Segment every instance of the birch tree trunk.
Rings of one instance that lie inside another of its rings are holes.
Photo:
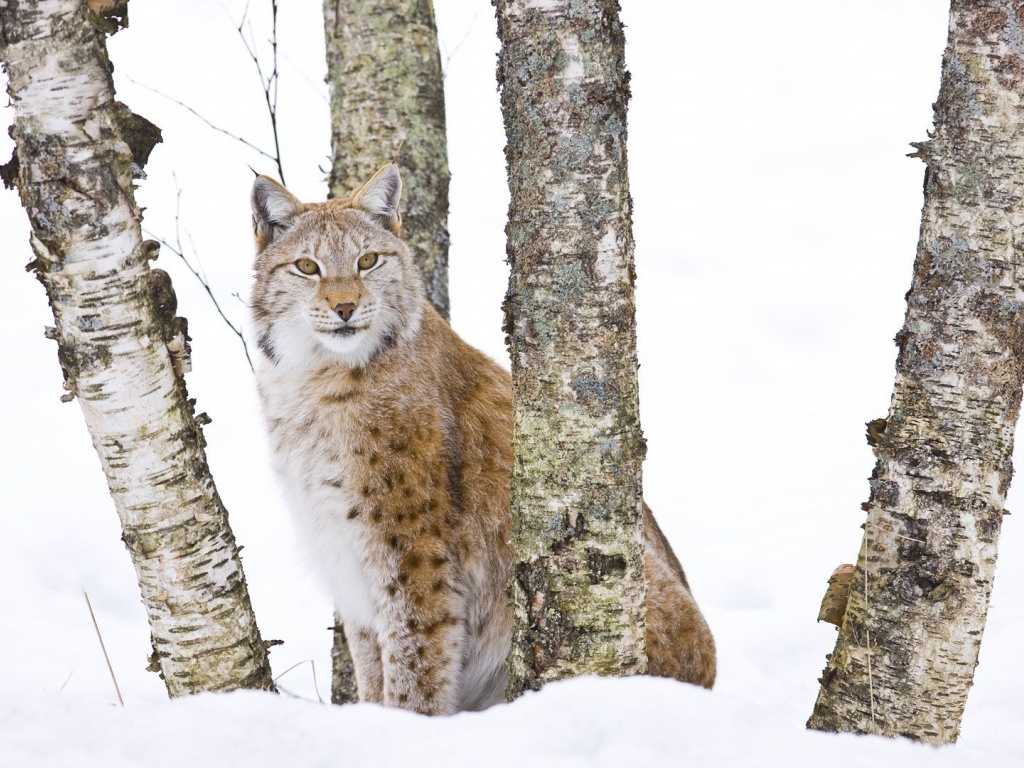
[[[515,616],[508,691],[510,698],[552,680],[582,674],[621,675],[646,672],[641,470],[645,447],[639,424],[635,324],[633,246],[626,160],[627,77],[623,59],[624,38],[616,0],[497,0],[498,31],[502,46],[497,70],[507,139],[506,154],[511,195],[507,251],[511,274],[505,308],[514,382],[514,468],[512,482],[513,570],[510,588]]]
[[[854,585],[835,649],[828,662],[809,728],[899,735],[936,744],[955,742],[977,661],[992,585],[1005,496],[1012,475],[1011,454],[1021,400],[1024,363],[1024,237],[1024,42],[1021,3],[1008,0],[953,0],[933,138],[916,146],[927,164],[923,218],[905,324],[897,336],[899,351],[894,391],[888,417],[868,425],[877,461],[872,477],[867,522]]]
[[[336,616],[333,628],[333,639],[331,655],[332,663],[331,698],[332,704],[343,704],[358,702],[358,690],[353,661],[351,653],[340,617]]]
[[[256,627],[236,545],[206,462],[200,424],[209,419],[195,416],[181,375],[187,366],[186,323],[175,315],[175,300],[167,274],[147,266],[157,249],[155,243],[142,241],[132,182],[133,158],[129,146],[147,123],[115,100],[104,36],[126,22],[126,2],[104,0],[8,0],[0,5],[0,53],[9,77],[8,92],[15,109],[13,136],[16,142],[17,187],[32,226],[31,243],[36,259],[29,265],[46,288],[57,326],[49,334],[58,341],[68,400],[78,399],[122,523],[124,540],[131,555],[150,622],[153,645],[152,668],[161,674],[171,696],[210,690],[273,687],[266,650]]]
[[[449,318],[448,281],[448,256],[449,236],[447,228],[449,173],[447,163],[443,77],[431,0],[323,0],[331,113],[333,157],[329,183],[331,197],[345,196],[372,176],[381,165],[397,157],[403,180],[403,229],[420,265],[430,301],[443,317]]]

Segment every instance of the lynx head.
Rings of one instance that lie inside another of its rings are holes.
[[[251,196],[257,251],[252,311],[260,349],[272,365],[300,368],[332,361],[358,369],[387,347],[416,333],[423,313],[423,283],[410,251],[398,236],[401,226],[398,206],[402,185],[397,167],[389,163],[349,197],[320,203],[302,203],[277,182],[263,176],[256,177]]]

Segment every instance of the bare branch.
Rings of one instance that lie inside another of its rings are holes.
[[[279,78],[278,57],[277,24],[278,5],[276,0],[271,0],[272,26],[270,39],[272,68],[269,76],[265,73],[257,51],[256,39],[251,22],[247,22],[248,3],[236,30],[247,53],[254,65],[259,77],[271,125],[276,155],[265,154],[268,158],[275,161],[281,183],[286,184],[283,167],[277,121],[278,85]]]
[[[274,154],[270,153],[251,142],[215,124],[194,108],[175,98],[156,89],[133,80],[132,82],[174,103],[191,113],[213,130],[230,137],[275,163],[282,184],[286,183],[281,152],[277,116],[279,73],[277,26],[278,0],[271,0],[271,10],[272,24],[269,42],[271,47],[271,70],[267,75],[259,56],[255,33],[249,17],[250,0],[247,1],[237,25],[232,22],[247,54],[256,68],[270,121],[274,143]],[[246,342],[240,328],[228,318],[213,292],[202,266],[195,244],[190,241],[191,250],[195,266],[185,254],[180,231],[180,205],[181,191],[178,187],[175,226],[175,241],[176,245],[148,230],[144,230],[148,236],[160,243],[178,256],[200,283],[212,301],[216,310],[231,330],[241,342],[251,370],[253,365]],[[222,6],[230,19],[230,13]]]
[[[191,113],[213,130],[230,137],[257,152],[264,157],[276,162],[280,168],[280,158],[273,155],[247,140],[215,124],[195,109],[181,101],[159,90],[146,85],[127,76],[128,80],[137,85],[170,101]]]
[[[177,192],[175,226],[175,235],[176,245],[143,227],[143,232],[149,237],[158,242],[180,258],[187,268],[198,280],[208,295],[218,313],[230,329],[238,338],[242,345],[245,356],[251,370],[254,368],[244,336],[240,327],[236,326],[226,315],[213,292],[199,258],[197,250],[189,235],[190,244],[193,256],[198,266],[194,266],[185,255],[181,240],[180,225],[180,200],[182,192],[176,183]]]

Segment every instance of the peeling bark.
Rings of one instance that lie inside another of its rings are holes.
[[[323,0],[332,126],[333,161],[329,179],[330,197],[344,197],[369,178],[384,163],[394,160],[402,167],[403,234],[416,255],[427,289],[428,299],[443,317],[449,318],[448,281],[448,257],[449,237],[447,226],[449,174],[447,163],[443,78],[431,0]]]
[[[899,350],[894,391],[888,417],[869,424],[869,439],[877,456],[860,559],[835,650],[829,659],[809,728],[903,736],[936,744],[955,742],[977,661],[992,585],[1005,496],[1012,474],[1011,458],[1024,374],[1024,198],[1024,6],[1017,0],[953,0],[940,95],[934,106],[934,138],[915,146],[927,165],[922,225],[905,323],[896,338]]]
[[[633,246],[626,160],[626,108],[629,92],[623,57],[624,38],[616,0],[497,0],[498,30],[502,45],[498,73],[507,139],[506,154],[511,195],[507,252],[511,274],[505,309],[514,383],[515,460],[512,483],[514,568],[510,588],[515,617],[508,691],[510,698],[552,680],[582,674],[622,675],[646,672],[641,470],[645,447],[639,424],[635,324]]]
[[[57,342],[68,398],[79,402],[123,526],[123,539],[133,559],[150,624],[154,650],[151,667],[162,675],[170,695],[240,688],[273,689],[266,651],[256,627],[236,545],[207,466],[200,424],[208,420],[204,413],[196,417],[181,374],[187,369],[187,333],[166,274],[148,267],[157,245],[142,240],[132,184],[133,168],[141,170],[128,145],[152,147],[155,127],[115,101],[104,37],[126,20],[126,2],[84,3],[79,0],[10,0],[0,6],[0,54],[9,77],[8,92],[14,106],[18,189],[32,226],[33,270],[47,291],[57,327],[49,332]],[[125,124],[133,126],[130,138],[123,134]]]
[[[822,601],[817,619],[819,622],[823,621],[833,624],[838,627],[842,625],[850,595],[856,570],[855,566],[848,564],[842,564],[836,568],[828,581],[827,589]]]

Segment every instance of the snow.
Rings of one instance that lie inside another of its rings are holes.
[[[584,678],[551,685],[542,692],[488,711],[434,719],[372,705],[333,708],[264,693],[206,694],[170,703],[137,705],[124,710],[70,695],[31,695],[5,721],[11,735],[3,737],[5,765],[82,766],[85,756],[106,768],[176,768],[184,764],[227,766],[242,765],[365,766],[440,765],[452,768],[487,766],[521,766],[561,768],[694,765],[713,767],[829,764],[837,766],[900,764],[918,767],[1012,765],[993,751],[972,748],[938,749],[912,743],[801,731],[798,724],[789,723],[765,705],[660,679],[644,678],[607,680]]]
[[[857,554],[872,458],[864,439],[864,422],[885,415],[893,381],[894,335],[901,324],[919,222],[923,165],[904,156],[929,128],[945,34],[946,8],[928,0],[834,2],[733,0],[701,4],[622,0],[633,92],[630,115],[630,176],[635,207],[642,418],[648,443],[645,493],[682,561],[719,644],[720,676],[714,692],[654,679],[566,681],[487,712],[434,720],[364,704],[336,709],[318,703],[310,659],[323,696],[329,686],[330,608],[304,561],[270,473],[252,381],[240,347],[194,280],[166,249],[157,264],[171,273],[195,342],[189,392],[210,415],[208,457],[235,530],[263,637],[286,641],[271,653],[285,695],[239,693],[168,702],[159,678],[145,670],[149,629],[113,507],[77,406],[60,404],[61,374],[42,328],[53,323],[41,288],[21,269],[30,259],[26,219],[13,192],[0,194],[3,430],[0,451],[5,529],[0,546],[0,766],[328,765],[561,766],[1024,765],[1024,666],[1017,661],[1024,630],[1024,539],[1015,514],[1005,520],[996,585],[977,674],[958,746],[937,750],[900,741],[807,732],[804,728],[836,630],[813,621],[830,572]],[[271,143],[252,66],[233,30],[243,2],[133,3],[130,28],[111,40],[119,97],[165,130],[139,194],[148,229],[174,240],[175,182],[181,187],[181,242],[195,245],[213,288],[236,320],[244,313],[231,294],[247,292],[251,254],[248,201],[252,167],[272,174],[272,165],[132,80],[182,99],[215,122],[265,147]],[[492,68],[497,45],[491,7],[466,0],[435,0],[445,60],[450,142],[453,325],[473,344],[505,360],[500,307],[506,280],[503,233],[506,204],[502,127]],[[299,0],[281,6],[281,119],[288,186],[303,199],[322,199],[329,132],[323,92],[319,2]],[[119,708],[82,595],[88,591],[125,700]],[[250,11],[262,45],[268,15],[257,1]],[[1020,511],[1021,489],[1014,487],[1006,506]],[[0,131],[0,157],[11,147]]]

